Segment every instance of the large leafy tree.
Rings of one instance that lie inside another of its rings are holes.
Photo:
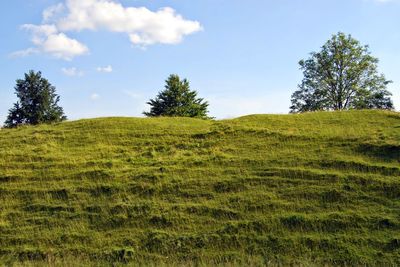
[[[50,84],[48,80],[42,77],[41,72],[34,72],[32,70],[25,74],[24,79],[19,79],[16,81],[15,92],[19,100],[14,105],[9,111],[9,114],[5,123],[5,127],[15,127],[22,124],[30,124],[34,125],[42,123],[47,123],[58,122],[66,120],[62,107],[58,106],[60,98],[56,93],[56,88]]]
[[[144,112],[144,115],[151,117],[165,116],[176,117],[188,117],[207,118],[208,108],[208,103],[201,98],[197,98],[197,92],[190,89],[189,81],[186,79],[181,80],[178,75],[170,75],[166,82],[165,89],[158,94],[155,99],[151,99],[148,103],[151,107],[150,112]]]
[[[321,110],[371,109],[393,109],[393,104],[390,98],[391,94],[387,89],[387,85],[392,82],[385,79],[385,75],[378,73],[377,69],[378,59],[372,56],[369,51],[369,47],[362,45],[350,35],[346,35],[340,32],[334,36],[323,45],[321,51],[311,53],[311,57],[306,60],[301,60],[299,64],[304,75],[302,82],[292,96],[291,113]]]

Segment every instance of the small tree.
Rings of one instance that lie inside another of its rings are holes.
[[[386,88],[391,81],[388,81],[383,74],[379,74],[377,70],[378,59],[371,56],[367,46],[363,46],[349,35],[339,33],[326,42],[319,53],[313,52],[310,58],[299,62],[304,78],[297,91],[292,96],[292,105],[290,109],[292,113],[309,111],[324,110],[369,109],[393,109],[393,104],[390,98],[391,94]]]
[[[49,83],[47,79],[41,77],[41,72],[34,72],[32,70],[25,74],[25,79],[17,79],[15,88],[16,94],[19,99],[9,111],[9,114],[5,123],[5,127],[15,127],[22,124],[30,124],[34,125],[42,123],[47,123],[58,122],[66,120],[62,107],[58,106],[58,103],[60,98],[55,92],[56,88]]]
[[[174,117],[186,117],[207,118],[208,108],[208,103],[201,98],[197,98],[197,91],[191,91],[189,83],[187,79],[180,80],[179,75],[170,75],[166,82],[165,90],[159,93],[155,99],[151,99],[148,103],[151,107],[150,112],[144,112],[143,114],[149,117],[167,116]]]

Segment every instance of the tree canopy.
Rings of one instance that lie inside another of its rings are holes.
[[[16,81],[15,92],[19,100],[14,105],[10,110],[5,124],[6,127],[15,127],[22,124],[30,124],[34,125],[42,123],[48,123],[59,122],[67,119],[63,112],[63,108],[58,105],[60,98],[56,93],[56,88],[50,84],[48,80],[42,77],[41,72],[36,72],[32,70],[25,74],[24,79],[19,79]]]
[[[158,94],[155,99],[151,99],[148,103],[151,107],[150,112],[144,112],[143,114],[149,117],[167,116],[172,117],[186,117],[207,118],[208,108],[208,103],[202,98],[197,98],[197,92],[190,89],[189,81],[186,79],[181,80],[178,75],[170,75],[166,82],[165,89]]]
[[[339,32],[324,44],[320,52],[312,52],[310,58],[299,62],[300,68],[303,72],[304,77],[297,90],[292,94],[292,105],[290,108],[292,113],[322,110],[372,109],[393,109],[393,104],[390,98],[391,94],[387,89],[387,85],[392,82],[387,80],[383,74],[378,73],[378,59],[372,56],[368,46],[363,46],[350,35],[346,35]]]

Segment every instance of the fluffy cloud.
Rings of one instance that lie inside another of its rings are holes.
[[[113,70],[112,66],[110,65],[109,65],[105,67],[98,67],[96,70],[99,72],[107,73],[111,73]]]
[[[83,71],[81,71],[74,67],[70,68],[62,68],[62,72],[67,76],[82,76],[84,75]]]
[[[43,11],[42,15],[43,17],[43,23],[47,23],[49,21],[54,19],[55,17],[56,16],[63,12],[65,7],[64,8],[64,4],[60,3],[59,4],[52,6],[51,6]]]
[[[186,20],[173,9],[168,7],[160,9],[157,11],[152,11],[144,7],[125,7],[120,3],[115,0],[66,0],[65,3],[61,3],[51,6],[43,11],[43,25],[37,25],[28,24],[21,27],[32,32],[32,41],[36,48],[30,48],[43,52],[48,53],[58,58],[69,60],[75,57],[88,53],[89,50],[87,46],[74,39],[68,37],[65,32],[79,32],[85,30],[95,31],[102,30],[127,34],[131,42],[135,45],[141,47],[156,44],[177,44],[181,42],[185,36],[202,30],[200,23],[196,21]],[[17,52],[24,55],[28,54],[27,50]]]
[[[60,29],[64,31],[99,30],[106,30],[114,32],[119,32],[128,34],[132,43],[136,45],[149,45],[157,43],[168,44],[176,44],[182,41],[183,37],[201,30],[202,28],[199,22],[195,21],[186,20],[172,9],[167,7],[154,12],[144,7],[124,7],[119,3],[109,0],[88,0],[84,1],[78,0],[67,0],[66,5],[68,12],[66,17],[60,19],[57,24]]]
[[[72,60],[74,57],[82,55],[87,54],[89,50],[85,45],[74,39],[68,37],[65,33],[58,32],[57,26],[48,24],[40,25],[24,24],[22,28],[31,32],[32,36],[31,42],[37,47],[25,50],[27,53],[31,49],[31,50],[38,51],[50,54],[55,57],[66,60]],[[21,50],[19,54],[23,54]]]

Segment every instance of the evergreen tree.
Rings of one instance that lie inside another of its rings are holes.
[[[66,120],[62,107],[58,106],[60,98],[55,92],[56,88],[49,83],[48,80],[42,77],[41,72],[35,72],[31,70],[29,73],[26,73],[24,79],[19,79],[16,81],[15,92],[19,100],[14,105],[14,107],[9,110],[9,114],[5,123],[5,127],[15,127],[22,124],[29,124],[34,125],[42,123],[47,123],[58,122]]]
[[[149,117],[165,116],[176,117],[186,117],[207,118],[208,108],[208,103],[201,98],[197,98],[197,91],[191,91],[189,83],[187,79],[180,80],[179,75],[170,75],[166,82],[165,90],[159,93],[155,99],[151,99],[148,103],[151,107],[150,112],[144,112],[143,114]]]
[[[349,35],[339,33],[326,42],[319,53],[313,52],[310,58],[299,62],[304,78],[297,91],[292,96],[292,101],[291,112],[295,113],[300,112],[322,110],[370,109],[393,109],[393,104],[390,98],[391,94],[386,88],[391,81],[388,81],[383,74],[379,74],[377,70],[378,59],[371,56],[369,51],[368,46],[363,46]]]

